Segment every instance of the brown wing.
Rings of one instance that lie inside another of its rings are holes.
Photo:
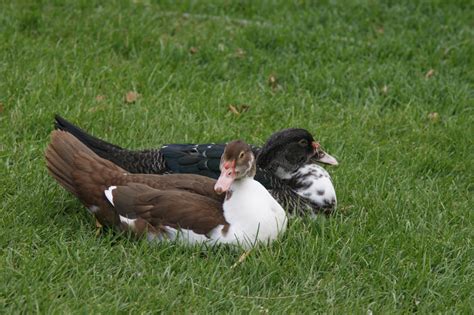
[[[164,226],[169,226],[175,228],[182,228],[191,230],[199,234],[206,234],[219,225],[226,225],[227,223],[223,215],[222,203],[211,198],[186,191],[180,190],[168,190],[166,191],[155,189],[146,185],[137,183],[128,183],[127,185],[119,186],[112,191],[113,199],[113,207],[118,214],[129,219],[143,219],[156,229],[160,229]],[[135,231],[139,233],[142,231]]]
[[[224,195],[219,195],[214,191],[214,187],[216,180],[208,177],[192,174],[177,174],[155,175],[140,175],[130,174],[127,176],[129,181],[146,184],[148,186],[160,190],[181,190],[190,192],[213,199],[221,203],[224,203]]]
[[[51,141],[46,151],[47,167],[51,174],[60,184],[79,198],[96,216],[103,225],[123,227],[117,213],[105,197],[104,192],[109,186],[129,186],[129,190],[124,191],[124,196],[134,197],[132,205],[143,205],[147,207],[133,207],[121,210],[123,214],[131,215],[135,212],[141,214],[142,218],[139,223],[148,229],[153,228],[160,229],[160,225],[164,223],[171,226],[178,226],[191,229],[199,233],[205,233],[218,224],[225,223],[222,212],[223,197],[216,194],[213,190],[215,180],[196,175],[175,174],[171,175],[132,175],[109,161],[102,159],[69,133],[61,131],[53,131]],[[137,198],[151,193],[148,200]]]

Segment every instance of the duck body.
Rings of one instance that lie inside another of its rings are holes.
[[[336,160],[323,151],[316,147],[311,135],[306,130],[291,128],[274,133],[268,140],[263,147],[249,146],[257,159],[257,169],[255,177],[288,212],[293,215],[312,215],[322,213],[330,214],[336,209],[336,196],[334,186],[328,173],[313,161],[319,161],[330,164],[337,164]],[[220,160],[227,144],[167,144],[158,149],[131,151],[89,135],[84,131],[61,117],[56,115],[56,128],[69,132],[99,156],[110,161],[131,173],[156,174],[196,174],[212,178],[218,178],[220,173]],[[311,168],[316,168],[328,175],[322,179],[316,171],[306,172]],[[317,193],[322,191],[326,192],[322,199]]]
[[[151,241],[166,241],[181,242],[189,244],[198,244],[205,243],[211,245],[218,243],[225,244],[239,245],[245,248],[249,248],[259,243],[264,243],[268,244],[275,240],[278,236],[286,231],[287,223],[287,219],[286,212],[260,183],[250,178],[246,178],[234,183],[226,195],[222,206],[225,223],[218,224],[213,228],[204,234],[200,234],[189,228],[178,228],[170,225],[162,227],[165,234],[161,233],[147,232],[147,238]],[[133,230],[136,219],[131,219],[125,216],[120,216],[120,222]],[[176,207],[183,207],[180,203],[185,196],[181,195],[176,200]],[[114,201],[112,196],[108,201]]]
[[[287,222],[286,212],[260,183],[251,178],[246,178],[234,183],[230,188],[226,195],[226,199],[223,206],[224,212],[224,216],[227,222],[232,222],[228,231],[221,241],[225,243],[234,243],[235,241],[243,243],[247,246],[251,245],[256,240],[267,242],[276,239],[278,235],[286,230]]]
[[[152,175],[148,174],[131,174],[109,161],[99,157],[71,134],[61,131],[53,131],[51,142],[46,151],[46,159],[49,172],[61,185],[76,196],[83,203],[102,225],[129,232],[138,237],[145,237],[151,241],[182,241],[188,244],[206,243],[211,244],[220,243],[239,244],[247,249],[258,243],[271,243],[286,227],[286,215],[284,211],[261,184],[252,179],[254,173],[246,171],[253,166],[247,163],[237,171],[241,175],[232,177],[231,193],[224,195],[216,193],[215,188],[217,182],[213,179],[199,175],[185,174]]]

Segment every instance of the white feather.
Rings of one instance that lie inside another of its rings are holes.
[[[131,219],[124,217],[120,215],[119,214],[120,221],[125,224],[127,224],[131,229],[135,228],[135,223],[136,219]]]
[[[225,201],[223,206],[225,219],[231,225],[225,234],[220,225],[209,233],[210,238],[221,243],[239,244],[247,248],[251,247],[259,242],[270,242],[276,239],[278,235],[286,230],[287,222],[286,214],[284,210],[260,183],[251,178],[245,178],[234,182],[231,186],[232,194],[231,198]]]
[[[115,206],[113,200],[113,190],[117,188],[116,186],[110,186],[106,191],[105,189],[104,193],[109,202],[114,206]]]

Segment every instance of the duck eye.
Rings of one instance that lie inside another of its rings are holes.
[[[302,146],[304,147],[308,145],[308,141],[305,139],[301,139],[298,143]]]
[[[241,151],[239,155],[239,159],[242,159],[244,156],[244,151]]]

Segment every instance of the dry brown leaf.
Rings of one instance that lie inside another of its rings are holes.
[[[235,53],[236,56],[240,58],[241,58],[245,57],[246,53],[243,49],[239,48],[238,47]]]
[[[196,54],[198,52],[198,48],[194,47],[191,47],[189,50],[190,53],[192,54]]]
[[[435,122],[434,123],[439,121],[440,120],[440,116],[439,113],[435,112],[432,112],[428,114],[428,118],[431,122]]]
[[[134,91],[129,91],[125,96],[125,101],[130,104],[136,102],[140,96],[140,94]]]
[[[237,105],[229,104],[228,106],[228,110],[232,113],[236,115],[240,115],[240,114],[245,112],[249,110],[250,106],[246,104]]]
[[[96,224],[96,232],[95,234],[97,238],[101,233],[103,229],[103,227],[101,223],[96,219],[95,226]]]
[[[268,83],[269,85],[272,89],[276,89],[278,86],[278,82],[277,77],[273,74],[271,74],[268,79]]]
[[[429,78],[433,76],[435,74],[435,70],[434,69],[430,69],[425,75],[425,78]]]
[[[234,105],[230,104],[228,106],[229,111],[237,115],[240,115],[240,113]]]
[[[382,34],[384,33],[384,27],[382,26],[377,28],[376,27],[376,32],[381,35]]]
[[[95,97],[96,101],[100,102],[105,100],[106,97],[103,95],[98,95]]]
[[[4,111],[4,106],[2,102],[0,102],[0,113],[3,113]]]
[[[252,249],[251,249],[247,251],[246,251],[239,257],[238,261],[231,266],[231,269],[235,268],[238,265],[245,261],[245,259],[249,256],[252,251]]]

